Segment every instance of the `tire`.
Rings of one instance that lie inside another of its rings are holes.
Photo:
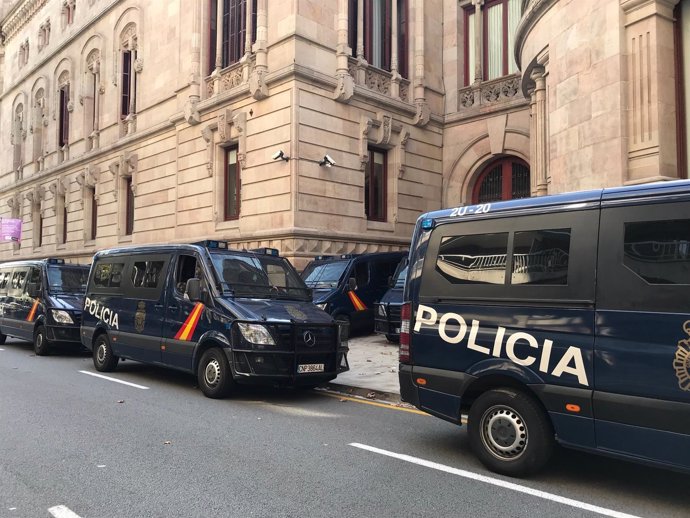
[[[511,388],[500,388],[483,393],[473,404],[470,410],[468,426],[469,439],[473,450],[479,459],[489,470],[508,476],[522,476],[535,473],[545,466],[552,454],[554,447],[554,433],[552,425],[545,412],[536,401],[525,393]]]
[[[225,354],[221,348],[212,348],[205,351],[202,356],[198,366],[197,373],[198,385],[206,397],[217,399],[224,398],[230,394],[234,385],[230,368]]]
[[[110,372],[114,371],[118,363],[119,359],[118,357],[114,355],[110,342],[106,334],[100,334],[95,341],[93,349],[93,363],[97,371],[104,372]]]
[[[42,325],[40,325],[35,329],[33,338],[34,346],[34,351],[37,356],[45,356],[49,354],[50,345],[46,335],[45,327]]]
[[[391,343],[395,343],[395,344],[399,343],[399,335],[386,334],[385,336],[387,341]]]

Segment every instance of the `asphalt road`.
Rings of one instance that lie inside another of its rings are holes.
[[[265,389],[242,390],[228,400],[205,399],[190,376],[126,361],[110,377],[140,386],[126,385],[80,372],[95,373],[90,357],[80,353],[35,358],[30,344],[11,341],[0,347],[0,517],[49,517],[48,509],[64,506],[80,517],[302,517],[473,516],[530,517],[607,516],[688,517],[690,476],[649,468],[572,451],[560,450],[550,468],[527,481],[495,476],[483,468],[471,454],[465,430],[431,417],[393,407],[358,402],[324,393]]]

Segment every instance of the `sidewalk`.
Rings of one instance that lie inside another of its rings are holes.
[[[390,344],[383,335],[373,334],[367,336],[358,336],[349,340],[349,351],[348,358],[350,370],[340,374],[329,383],[329,387],[340,392],[344,392],[375,399],[400,403],[398,373],[398,344]]]

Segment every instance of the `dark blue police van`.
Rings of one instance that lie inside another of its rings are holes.
[[[0,344],[4,344],[8,336],[33,342],[36,355],[47,355],[54,346],[67,346],[81,349],[79,330],[85,289],[90,266],[78,264],[65,264],[64,259],[52,258],[43,260],[31,260],[3,263],[0,267]]]
[[[313,291],[313,300],[316,305],[331,315],[336,321],[350,325],[351,329],[369,333],[374,330],[374,304],[384,295],[388,288],[388,281],[402,258],[407,255],[407,252],[386,252],[382,253],[350,254],[335,257],[329,256],[321,256],[310,262],[302,273],[303,280]]]
[[[225,242],[208,241],[196,244],[158,245],[101,251],[95,255],[85,299],[81,335],[82,343],[92,351],[95,368],[100,371],[114,371],[120,357],[197,374],[199,387],[207,397],[217,398],[227,396],[236,384],[268,384],[312,387],[335,378],[338,373],[347,370],[347,331],[311,303],[311,293],[292,266],[273,249],[250,251],[230,250]]]
[[[402,324],[399,374],[402,398],[429,413],[459,425],[467,413],[469,440],[476,454],[489,469],[508,475],[528,474],[546,465],[555,444],[684,471],[690,470],[690,181],[678,181],[459,207],[425,214],[419,219],[414,232]]]
[[[398,343],[399,339],[401,319],[401,309],[403,302],[403,292],[405,284],[407,272],[407,256],[398,265],[394,274],[390,279],[389,288],[376,305],[375,324],[375,332],[384,335],[389,342],[394,343]]]

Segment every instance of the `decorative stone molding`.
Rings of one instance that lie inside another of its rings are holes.
[[[214,165],[216,149],[219,146],[224,147],[236,141],[238,146],[238,161],[243,169],[246,164],[246,130],[247,116],[246,112],[240,112],[234,113],[229,109],[224,109],[216,116],[216,120],[203,127],[200,132],[202,137],[206,143],[207,151],[207,160],[205,165],[209,177],[213,176]]]
[[[78,174],[75,179],[77,183],[82,189],[82,204],[81,208],[83,209],[83,199],[85,198],[87,189],[94,189],[94,198],[97,204],[100,204],[100,194],[98,173],[93,165],[90,164],[85,167],[83,171]]]
[[[463,88],[458,91],[458,111],[463,111],[469,109],[476,108],[495,107],[499,108],[503,105],[510,103],[516,100],[526,100],[521,90],[521,86],[520,82],[521,78],[519,74],[512,75],[503,77],[488,81],[476,83],[467,87]]]
[[[395,156],[398,166],[398,179],[403,177],[405,170],[405,156],[406,146],[409,140],[410,134],[409,130],[403,125],[394,121],[391,115],[383,113],[378,113],[376,119],[372,119],[367,117],[362,117],[360,121],[360,167],[363,172],[366,168],[369,160],[368,146],[372,144],[385,149],[391,149],[395,150]]]
[[[399,98],[402,101],[410,103],[410,82],[398,75],[394,80],[392,73],[371,66],[364,60],[349,57],[347,73],[337,79],[339,80],[338,88],[342,87],[340,81],[352,81],[352,89],[356,85],[362,86],[374,92],[395,98]],[[393,95],[393,84],[395,81],[398,85],[399,96]],[[342,85],[346,93],[349,85],[344,82]]]
[[[3,24],[2,29],[5,39],[5,44],[25,26],[30,22],[32,18],[36,15],[47,2],[47,0],[19,0],[6,18]]]
[[[22,199],[19,193],[14,193],[11,197],[7,199],[7,204],[11,210],[11,217],[14,219],[19,219],[22,215]]]
[[[26,200],[29,201],[31,209],[30,212],[30,221],[33,220],[33,214],[37,212],[42,216],[40,217],[45,217],[45,190],[43,186],[35,186],[34,188],[24,194]]]

